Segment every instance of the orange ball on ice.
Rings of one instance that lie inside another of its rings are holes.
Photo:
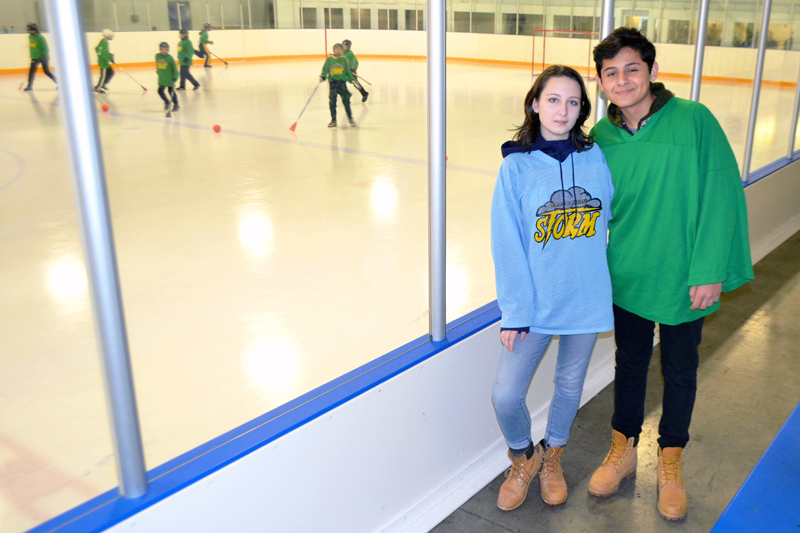
[[[221,130],[221,129],[220,125],[214,125],[213,128],[214,132],[220,132]]]
[[[105,104],[104,103],[101,107],[102,110],[104,111],[108,111],[109,109],[109,105]]]

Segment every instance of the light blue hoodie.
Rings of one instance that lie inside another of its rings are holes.
[[[613,188],[610,173],[600,148],[595,144],[590,150],[569,154],[563,163],[537,149],[529,153],[519,152],[508,155],[501,165],[493,196],[491,219],[491,242],[494,261],[498,301],[502,314],[501,327],[506,328],[526,328],[542,334],[580,334],[613,330],[612,291],[606,258],[607,232]]]

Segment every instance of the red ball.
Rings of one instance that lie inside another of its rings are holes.
[[[107,104],[103,104],[101,107],[101,108],[103,111],[107,111],[109,110],[109,106]]]
[[[220,125],[214,125],[213,128],[214,132],[220,132],[221,130],[221,129]]]

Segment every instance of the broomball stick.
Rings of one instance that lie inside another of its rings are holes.
[[[294,132],[300,119],[310,102],[316,92],[318,88],[322,82],[319,82],[321,83],[316,86],[315,86],[314,90],[303,108],[296,122],[290,127],[290,131]]]

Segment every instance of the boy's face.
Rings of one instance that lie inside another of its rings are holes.
[[[645,114],[649,109],[653,99],[650,89],[650,83],[656,81],[658,70],[658,65],[655,61],[650,71],[638,51],[624,46],[614,58],[604,60],[602,66],[600,75],[594,78],[607,97],[609,101],[622,109],[634,110],[638,107],[646,107]]]
[[[334,56],[338,58],[342,56],[343,50],[341,47],[334,47],[333,50]]]
[[[347,44],[343,44],[344,50],[345,51],[349,51],[351,47],[351,46]]]
[[[164,47],[160,47],[160,53],[163,55],[167,55],[168,53],[168,48]]]

